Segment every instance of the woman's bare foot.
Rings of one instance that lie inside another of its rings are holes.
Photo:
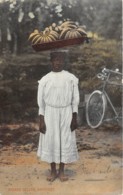
[[[58,175],[59,178],[61,182],[68,181],[68,179],[67,175],[64,174],[64,172],[60,172]]]
[[[55,172],[51,172],[51,174],[47,177],[47,181],[53,182],[57,177],[57,173]]]

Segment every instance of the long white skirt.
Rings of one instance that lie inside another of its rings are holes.
[[[75,161],[78,160],[78,153],[76,143],[76,138],[75,131],[71,132],[70,126],[72,118],[72,110],[71,106],[69,106],[62,108],[56,108],[48,106],[46,106],[45,111],[45,117],[44,117],[46,125],[46,133],[44,134],[40,133],[39,140],[37,155],[41,160],[50,163],[54,162],[57,163],[63,162],[64,163],[70,163]]]

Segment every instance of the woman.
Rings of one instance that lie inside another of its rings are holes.
[[[51,67],[52,71],[40,79],[38,89],[38,96],[37,94],[39,110],[40,122],[39,128],[40,132],[39,142],[37,154],[40,159],[49,163],[51,167],[51,173],[47,180],[50,181],[54,181],[58,176],[61,181],[68,181],[68,177],[64,173],[64,167],[66,163],[70,163],[76,161],[78,158],[78,153],[76,143],[75,131],[74,131],[77,127],[77,117],[79,100],[78,79],[72,74],[67,71],[63,70],[64,69],[64,65],[66,54],[65,50],[61,51],[57,50],[59,51],[51,52]],[[59,165],[59,170],[58,175],[56,169],[56,163],[60,164]]]

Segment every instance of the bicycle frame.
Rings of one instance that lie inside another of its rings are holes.
[[[106,77],[105,78],[102,88],[102,92],[105,96],[114,113],[115,114],[115,118],[117,119],[120,118],[118,113],[115,108],[110,98],[105,89],[107,84],[113,85],[117,85],[122,86],[119,84],[113,83],[113,84],[110,82],[109,81],[111,73],[123,75],[119,72],[116,72],[111,70],[105,69],[109,71],[107,76],[102,75],[105,76],[102,78]]]
[[[87,101],[86,106],[86,117],[87,123],[91,128],[95,128],[99,127],[102,123],[103,121],[107,121],[115,119],[119,124],[120,120],[120,116],[119,118],[120,112],[117,112],[116,108],[113,104],[113,101],[111,101],[110,97],[108,94],[107,88],[106,88],[108,84],[113,85],[117,85],[121,86],[121,84],[114,82],[115,75],[118,79],[119,81],[119,77],[117,77],[117,74],[121,76],[123,75],[120,72],[114,71],[104,68],[102,71],[102,73],[98,73],[97,76],[99,78],[102,80],[103,80],[103,84],[99,90],[94,90],[90,95]],[[113,112],[114,116],[114,117],[108,118],[108,120],[105,116],[106,111],[107,103],[111,108]],[[110,77],[112,73],[115,74],[113,77]]]
[[[104,95],[105,93],[106,98],[108,101],[115,115],[115,118],[118,119],[119,115],[116,110],[114,106],[113,105],[112,101],[111,100],[106,92],[107,91],[103,91]]]

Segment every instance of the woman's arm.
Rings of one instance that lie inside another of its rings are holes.
[[[39,109],[39,115],[44,115],[45,107],[45,103],[43,98],[44,90],[44,85],[39,81],[38,89],[37,96],[37,101]]]
[[[44,134],[45,134],[46,130],[46,127],[44,119],[45,107],[45,103],[43,98],[44,90],[44,86],[40,81],[39,83],[37,97],[37,101],[39,109],[39,131]]]
[[[46,124],[45,126],[44,116],[43,115],[39,115],[39,131],[44,134],[46,133]]]
[[[73,131],[78,127],[77,120],[77,113],[73,113],[72,117],[71,126],[71,131]]]
[[[79,101],[79,91],[78,84],[78,80],[76,77],[75,80],[73,82],[73,89],[72,104],[72,112],[73,112],[72,116],[71,127],[71,131],[73,131],[78,127],[77,120],[78,109]]]
[[[79,96],[79,91],[78,84],[78,80],[76,77],[74,81],[73,79],[73,86],[72,99],[72,112],[74,113],[78,113],[78,107],[80,99]]]

